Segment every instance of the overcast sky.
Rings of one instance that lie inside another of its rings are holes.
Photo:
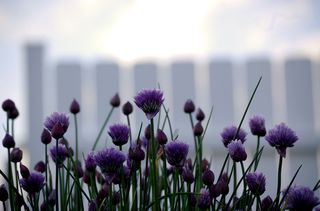
[[[15,100],[18,105],[24,105],[24,61],[23,46],[28,42],[38,41],[44,43],[49,60],[54,61],[60,58],[78,58],[89,61],[95,58],[112,58],[128,64],[148,58],[167,60],[184,57],[205,58],[213,56],[227,56],[233,58],[246,58],[253,55],[266,55],[272,57],[284,56],[294,54],[299,54],[319,57],[320,41],[320,0],[227,0],[77,0],[23,0],[0,0],[0,102],[9,97]]]

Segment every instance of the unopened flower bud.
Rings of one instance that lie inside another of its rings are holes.
[[[8,198],[8,192],[4,184],[3,183],[0,187],[0,201],[5,202]]]
[[[211,170],[207,169],[203,172],[202,176],[202,180],[205,185],[209,186],[213,184],[215,176],[214,178],[214,174]]]
[[[43,161],[39,161],[34,167],[34,170],[38,172],[43,173],[45,172],[46,166],[44,162]]]
[[[203,111],[201,110],[203,109],[198,108],[196,114],[196,119],[199,121],[203,121],[205,117],[205,115]]]
[[[132,105],[128,100],[123,106],[122,108],[123,114],[127,115],[127,116],[131,114],[133,111],[133,106]]]
[[[10,154],[10,161],[14,163],[20,162],[22,159],[23,154],[22,150],[21,150],[18,148],[13,148]]]
[[[30,175],[29,169],[24,165],[21,163],[20,164],[20,173],[23,178],[28,178]]]
[[[119,93],[116,94],[111,98],[110,103],[112,106],[113,107],[119,107],[120,103],[120,98],[118,94]]]
[[[195,111],[195,106],[192,100],[190,99],[188,99],[185,103],[184,107],[184,111],[185,113],[189,113],[189,114]]]
[[[14,147],[15,146],[15,142],[13,137],[7,133],[6,133],[5,137],[3,139],[2,143],[4,147],[9,149]]]
[[[15,106],[15,103],[10,99],[5,100],[2,104],[2,109],[6,112],[8,112],[14,110]]]
[[[163,145],[167,143],[168,140],[166,134],[160,129],[158,129],[157,132],[157,136],[156,138],[159,144],[159,145]]]
[[[47,144],[51,143],[51,139],[52,139],[50,132],[46,129],[43,129],[41,136],[41,141],[42,143],[47,145]]]
[[[197,122],[193,129],[194,135],[197,136],[201,136],[203,132],[203,128],[201,124],[201,122]]]
[[[78,102],[74,99],[73,100],[70,106],[70,109],[69,109],[72,114],[76,114],[80,112],[80,106]]]

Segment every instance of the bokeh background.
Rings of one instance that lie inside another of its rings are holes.
[[[159,83],[165,92],[167,106],[173,110],[180,110],[189,93],[179,87],[186,81],[194,80],[194,86],[189,87],[190,97],[208,114],[212,105],[226,110],[218,113],[217,121],[209,126],[219,125],[208,136],[206,152],[209,157],[213,151],[218,154],[226,153],[220,146],[219,133],[225,124],[238,124],[250,94],[260,74],[266,71],[260,97],[255,111],[267,115],[267,123],[269,127],[282,121],[292,123],[302,138],[301,146],[312,148],[312,158],[305,156],[310,153],[310,149],[296,152],[297,157],[290,166],[290,158],[285,165],[289,176],[295,170],[297,162],[312,163],[309,167],[303,170],[307,175],[312,167],[311,179],[319,178],[319,154],[318,146],[320,130],[320,67],[320,0],[286,0],[282,1],[228,0],[108,0],[104,1],[90,0],[49,1],[45,0],[0,0],[0,102],[11,97],[16,103],[21,115],[16,122],[16,141],[19,146],[26,149],[41,147],[40,140],[41,125],[31,125],[41,122],[53,111],[68,111],[68,103],[74,98],[80,98],[82,109],[81,120],[83,148],[86,152],[93,141],[101,121],[101,116],[108,111],[108,101],[112,93],[119,93],[123,101],[132,100],[137,90],[136,81],[147,82],[149,75],[135,73],[141,69],[152,69],[156,76],[154,87]],[[106,84],[101,87],[109,95],[104,95],[95,88],[104,81],[97,82],[99,64],[116,64],[118,75],[106,76],[106,81],[119,80],[114,86]],[[210,69],[213,60],[213,68],[221,69],[224,80],[213,92]],[[173,113],[177,120],[175,126],[183,135],[189,125],[178,124],[184,121],[182,115]],[[42,153],[25,154],[25,159],[33,165]],[[273,151],[269,150],[270,160],[266,162],[271,169],[269,174],[273,175],[275,162]],[[82,74],[63,76],[68,69],[80,70]],[[59,93],[72,93],[75,89],[74,96],[60,100]],[[137,113],[133,117],[134,122],[144,121],[141,114]],[[218,94],[221,101],[211,101],[212,92]],[[228,107],[232,112],[231,121],[223,121],[223,116],[230,114]],[[39,100],[43,103],[38,115],[36,105]],[[124,121],[123,117],[118,113],[113,120]],[[5,122],[5,114],[1,112],[0,117],[3,127]],[[293,77],[287,72],[291,69],[297,70]],[[178,68],[178,77],[169,71]],[[301,181],[311,186],[311,181],[303,180],[301,175]],[[40,86],[30,87],[40,79]],[[258,73],[250,74],[249,68],[253,71],[257,69]],[[270,113],[264,113],[265,109],[272,108]],[[0,133],[0,137],[4,137],[4,128]],[[296,87],[291,93],[287,88]],[[189,70],[183,75],[184,67]],[[40,92],[34,93],[40,87]],[[271,95],[266,97],[261,94]]]

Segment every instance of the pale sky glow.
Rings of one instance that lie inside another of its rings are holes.
[[[54,1],[44,0],[1,0],[0,5],[0,101],[10,97],[24,108],[25,99],[24,62],[23,46],[30,41],[42,42],[46,47],[47,60],[52,63],[62,58],[76,58],[86,61],[94,61],[98,58],[113,59],[131,65],[138,61],[149,59],[153,59],[161,61],[171,61],[177,58],[206,58],[223,55],[228,57],[245,59],[255,55],[264,55],[274,57],[298,54],[319,58],[320,52],[320,0],[286,0],[282,1],[274,0],[263,1],[249,0],[104,0],[58,0]],[[22,123],[24,118],[22,109]]]

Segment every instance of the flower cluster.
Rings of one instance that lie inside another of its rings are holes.
[[[172,127],[168,112],[164,105],[163,91],[156,89],[147,89],[139,92],[133,99],[137,107],[145,113],[148,124],[138,131],[132,131],[130,119],[135,107],[128,101],[121,106],[126,123],[108,124],[111,115],[121,104],[120,96],[116,93],[110,100],[110,110],[96,138],[91,151],[87,153],[80,151],[78,145],[81,139],[77,133],[77,118],[80,111],[80,105],[76,100],[72,101],[69,108],[70,114],[55,112],[46,118],[43,130],[39,137],[44,149],[44,159],[37,162],[31,171],[24,162],[22,148],[16,147],[13,130],[9,125],[19,114],[14,102],[9,99],[3,102],[2,107],[7,114],[8,122],[2,144],[8,153],[7,176],[0,170],[1,176],[5,175],[6,184],[0,185],[0,199],[3,203],[3,209],[21,210],[22,206],[27,210],[83,210],[87,207],[89,211],[104,210],[226,210],[263,210],[312,210],[320,207],[320,201],[316,193],[320,186],[320,180],[311,188],[295,184],[294,177],[289,184],[281,184],[282,159],[285,159],[287,148],[293,147],[298,138],[294,131],[282,122],[267,132],[263,116],[254,115],[249,120],[249,129],[256,140],[256,150],[251,157],[246,145],[251,139],[241,125],[225,127],[221,133],[221,139],[226,155],[225,160],[218,171],[214,171],[210,160],[205,158],[203,153],[206,146],[206,131],[211,115],[206,123],[206,113],[189,99],[185,103],[182,112],[186,112],[186,120],[190,120],[191,137],[182,140]],[[269,146],[276,148],[279,159],[277,189],[273,195],[267,195],[269,182],[263,171],[257,171],[265,144],[259,142],[264,137]],[[75,119],[75,140],[69,138],[69,114]],[[104,134],[106,138],[105,148],[95,149]],[[153,120],[160,111],[165,113],[157,118],[157,125]],[[194,141],[194,146],[189,145],[190,141]]]

